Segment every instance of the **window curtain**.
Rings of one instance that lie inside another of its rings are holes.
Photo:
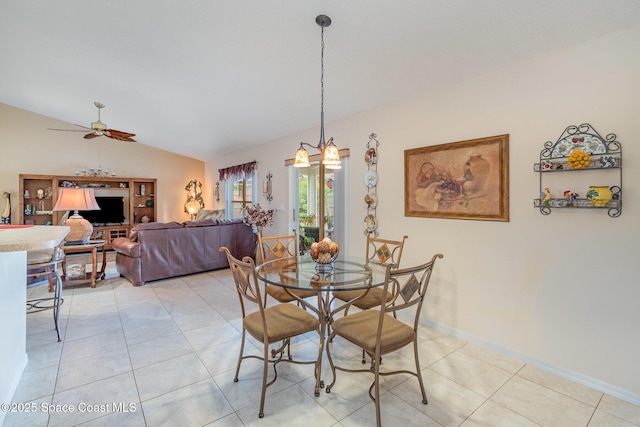
[[[247,163],[233,166],[227,168],[219,169],[219,181],[226,181],[230,180],[233,181],[243,179],[248,179],[252,177],[255,171],[257,166],[257,161]]]

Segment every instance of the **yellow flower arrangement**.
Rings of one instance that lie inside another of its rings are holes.
[[[584,168],[589,165],[591,161],[589,155],[581,151],[573,151],[569,156],[567,161],[567,165],[572,168],[577,169]]]

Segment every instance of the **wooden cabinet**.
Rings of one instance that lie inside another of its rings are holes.
[[[148,222],[154,222],[156,217],[155,194],[156,180],[139,180],[137,179],[133,181],[133,200],[132,204],[133,210],[133,223]]]
[[[58,188],[68,186],[88,187],[93,188],[97,197],[123,197],[124,221],[119,223],[94,224],[94,231],[92,239],[106,240],[106,245],[110,250],[110,242],[117,237],[127,237],[132,226],[142,222],[153,222],[157,220],[157,209],[156,202],[157,180],[145,178],[112,177],[61,176],[49,175],[20,174],[19,179],[19,188],[21,195],[19,199],[19,220],[21,224],[49,225],[59,224],[65,212],[56,212],[52,210],[55,204]]]
[[[20,175],[19,191],[20,191],[19,203],[20,223],[23,224],[52,225],[54,222],[54,214],[52,210],[55,203],[55,196],[54,177],[46,175]]]

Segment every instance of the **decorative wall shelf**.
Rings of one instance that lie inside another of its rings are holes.
[[[605,209],[610,217],[614,218],[620,216],[622,211],[622,147],[615,134],[611,133],[604,138],[589,124],[585,123],[579,126],[572,125],[566,128],[556,142],[547,141],[540,155],[540,162],[534,164],[534,171],[539,174],[540,190],[540,197],[534,200],[534,207],[538,208],[543,215],[549,215],[552,209],[572,208]],[[552,189],[548,179],[553,173],[570,172],[581,173],[579,181],[584,183],[584,188],[581,195],[576,191],[562,188],[562,197],[558,196],[558,188]],[[593,182],[589,180],[599,180]]]

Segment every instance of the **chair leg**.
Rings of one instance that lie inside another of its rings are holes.
[[[234,379],[234,382],[238,382],[239,373],[242,360],[245,342],[246,331],[243,326],[241,341],[241,345],[239,353],[237,366]]]
[[[46,267],[45,270],[47,274],[48,287],[48,291],[51,292],[55,291],[54,290],[55,282],[56,282],[54,277],[52,277],[49,267]]]
[[[422,403],[426,405],[428,402],[426,395],[421,372],[418,354],[418,345],[417,340],[418,339],[414,340],[414,356],[416,368],[416,372],[420,387],[422,396]]]
[[[259,418],[264,418],[264,408],[266,395],[267,381],[268,374],[269,356],[269,345],[265,341],[264,345],[263,364],[263,376],[261,397],[259,413]],[[275,370],[275,363],[274,368]]]
[[[379,373],[379,363],[375,363],[374,372],[374,379],[375,399],[376,423],[377,427],[381,427],[381,419],[380,400],[380,396]]]
[[[331,356],[330,347],[331,346],[327,343],[331,343],[335,335],[335,333],[331,333],[328,338],[327,340],[326,351],[328,359],[329,364],[331,369],[333,378],[332,379],[331,383],[325,386],[325,389],[326,393],[330,393],[331,390],[333,386],[336,382],[336,369],[335,365]]]

